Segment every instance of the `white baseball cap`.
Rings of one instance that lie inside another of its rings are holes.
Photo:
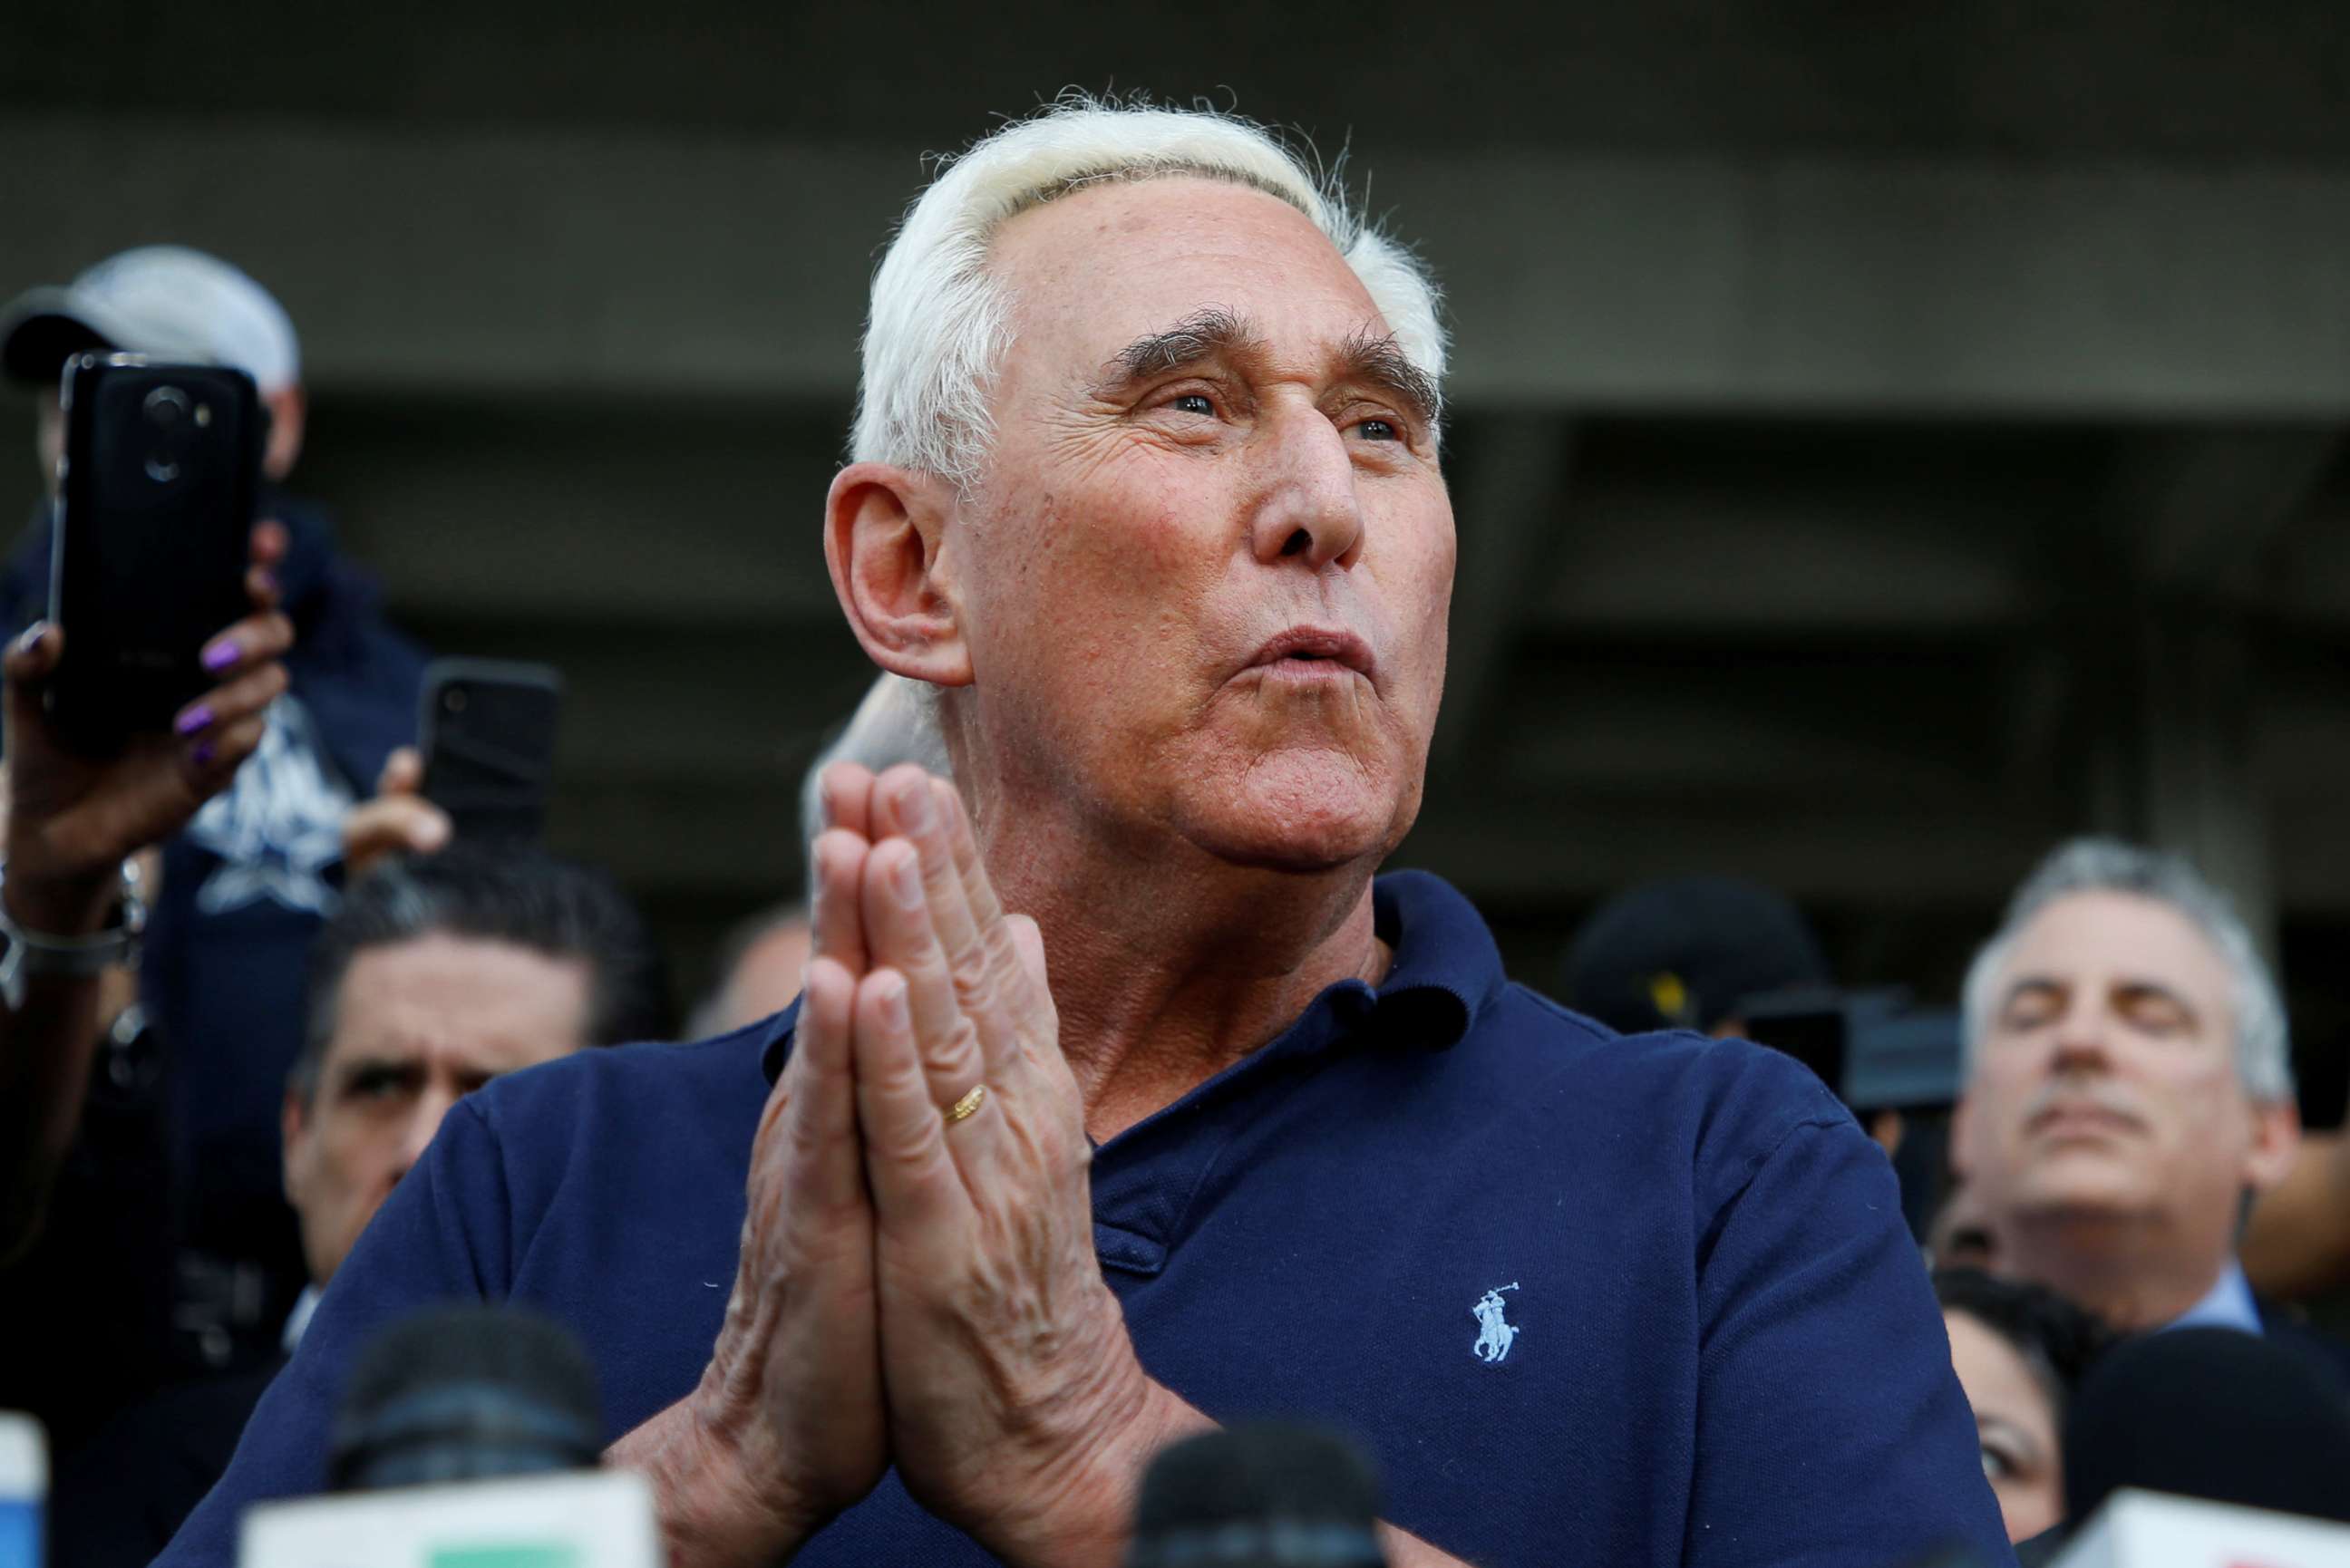
[[[244,370],[265,395],[296,385],[300,376],[298,340],[290,319],[273,296],[239,269],[210,254],[182,246],[153,245],[126,251],[99,263],[62,287],[46,286],[26,291],[0,311],[0,366],[13,381],[37,387],[54,386],[68,356],[92,348],[140,354],[161,360],[217,365]]]

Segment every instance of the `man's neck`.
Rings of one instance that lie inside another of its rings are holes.
[[[2059,1213],[2015,1217],[2002,1228],[2002,1270],[2046,1285],[2121,1330],[2133,1332],[2167,1325],[2203,1301],[2216,1286],[2228,1267],[2229,1256],[2202,1243],[2189,1245],[2176,1227],[2158,1216]]]
[[[1088,1133],[1105,1142],[1283,1033],[1327,986],[1356,977],[1377,984],[1390,957],[1373,931],[1370,861],[1315,873],[1290,873],[1225,865],[1188,846],[1169,846],[1161,857],[1107,853],[1072,834],[1038,833],[1024,822],[1008,854],[999,835],[983,829],[983,850],[1005,907],[1038,920],[1048,956],[1062,1048],[1085,1096]]]

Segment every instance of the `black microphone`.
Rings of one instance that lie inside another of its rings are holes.
[[[467,1303],[428,1309],[393,1324],[369,1343],[357,1361],[329,1436],[328,1485],[335,1491],[371,1490],[594,1468],[600,1457],[600,1410],[592,1365],[573,1334],[550,1320],[515,1308]]]
[[[1171,1444],[1154,1458],[1142,1480],[1127,1568],[1385,1568],[1386,1559],[1377,1536],[1378,1485],[1369,1462],[1347,1441],[1318,1428],[1263,1422],[1206,1433]]]
[[[2183,1328],[2153,1333],[2106,1350],[2089,1368],[2070,1405],[2062,1445],[2068,1521],[2076,1530],[2111,1492],[2127,1487],[2350,1523],[2350,1396],[2329,1367],[2261,1336],[2225,1328]]]

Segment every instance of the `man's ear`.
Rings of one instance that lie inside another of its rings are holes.
[[[936,476],[879,463],[859,462],[837,474],[827,496],[825,543],[827,561],[837,597],[863,649],[877,665],[893,673],[943,687],[968,685],[972,679],[969,653],[963,638],[957,587],[942,565],[941,545],[959,502],[952,485]]]
[[[285,1093],[281,1107],[281,1177],[284,1191],[289,1204],[300,1208],[298,1171],[305,1166],[308,1151],[310,1129],[309,1107],[298,1089],[289,1085]]]
[[[2296,1102],[2291,1099],[2274,1100],[2261,1099],[2250,1102],[2251,1133],[2245,1158],[2245,1183],[2255,1191],[2267,1191],[2282,1182],[2291,1168],[2299,1151],[2302,1132]]]

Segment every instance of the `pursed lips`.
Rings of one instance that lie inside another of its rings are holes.
[[[1375,683],[1375,659],[1368,643],[1357,634],[1340,628],[1315,627],[1293,627],[1275,635],[1261,646],[1243,669],[1274,673],[1287,679],[1337,680],[1351,672]]]

